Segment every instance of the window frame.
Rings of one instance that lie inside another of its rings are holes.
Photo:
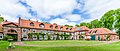
[[[0,34],[0,39],[3,39],[3,34]]]
[[[30,26],[34,27],[34,23],[32,22],[31,21]]]

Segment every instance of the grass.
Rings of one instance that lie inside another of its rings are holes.
[[[8,44],[8,42],[4,41],[0,41],[0,51],[119,51],[120,49],[120,42],[116,42],[111,44],[106,44],[102,43],[105,45],[91,46],[69,46],[55,47],[43,47],[35,46],[37,47],[29,46],[16,46],[16,48],[11,50],[9,49],[10,50],[6,50],[6,48]],[[52,44],[51,45],[51,46],[54,45],[58,46],[59,45],[63,44],[64,45],[69,44],[73,45],[80,44],[95,44],[93,43],[97,44],[101,44],[102,42],[88,41],[80,41],[74,40],[70,41],[69,40],[65,41],[29,41],[31,42],[25,41],[24,43],[28,44],[32,44],[37,45],[35,44],[42,45],[46,45],[44,46]]]
[[[34,41],[28,42],[30,41],[26,41],[23,43],[28,44],[39,45],[39,47],[53,47],[66,46],[74,46],[87,45],[91,45],[100,44],[104,44],[101,42],[90,41],[86,41],[74,40],[59,40],[55,41]]]

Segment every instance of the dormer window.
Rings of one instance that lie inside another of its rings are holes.
[[[66,28],[67,31],[69,28]]]
[[[98,32],[97,31],[96,29],[94,33]]]
[[[50,29],[53,29],[53,26],[51,24]]]
[[[31,21],[30,26],[34,26],[34,23],[32,22]]]
[[[91,30],[89,33],[91,33],[93,31]]]
[[[63,30],[63,27],[60,27],[60,30]]]
[[[56,26],[55,29],[58,29],[58,26]]]
[[[78,28],[75,30],[82,30],[82,28]]]
[[[72,28],[69,29],[72,30]]]
[[[39,24],[40,29],[41,28],[44,28],[45,27],[43,23]]]

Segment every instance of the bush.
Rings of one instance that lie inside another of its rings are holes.
[[[6,36],[2,39],[7,41],[8,39],[12,39],[14,37],[10,36]]]
[[[110,36],[110,33],[106,38],[106,40],[109,40]]]
[[[48,38],[48,40],[51,40],[50,36],[51,38],[51,36],[47,34]]]

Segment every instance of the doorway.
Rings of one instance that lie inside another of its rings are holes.
[[[18,39],[17,34],[7,34],[7,35],[12,37],[13,39],[13,41],[17,41],[17,37]]]

